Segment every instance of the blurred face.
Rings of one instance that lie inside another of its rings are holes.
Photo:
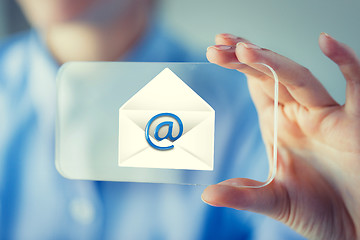
[[[107,23],[122,15],[131,4],[138,1],[126,0],[16,0],[19,4],[31,25],[39,29],[45,30],[50,27],[60,24],[69,23],[79,21],[83,22],[102,23]]]

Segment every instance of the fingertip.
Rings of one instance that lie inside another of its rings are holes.
[[[336,40],[328,34],[324,32],[321,32],[319,36],[319,44],[320,48],[325,55],[329,57],[331,57],[334,53],[336,49]]]
[[[325,32],[321,32],[319,36],[319,38],[332,39],[333,39],[333,37],[327,33]]]
[[[237,38],[237,36],[227,33],[220,33],[215,35],[215,40],[219,39],[230,38]]]
[[[261,48],[251,43],[240,42],[236,44],[236,48],[235,51],[237,58],[240,62],[252,64],[250,63],[256,63],[261,62],[260,58],[260,54],[258,53]]]
[[[234,43],[232,43],[233,41],[232,40],[236,37],[232,35],[227,33],[220,33],[215,36],[215,43],[218,44],[228,44],[232,45]],[[227,39],[229,38],[225,37],[229,35],[229,36],[233,36],[233,38]]]
[[[238,46],[242,46],[246,48],[247,49],[255,49],[259,50],[262,49],[258,46],[254,44],[250,43],[243,42],[239,42],[235,45],[238,47]]]
[[[216,184],[215,185],[211,185],[206,188],[203,192],[201,197],[203,202],[204,202],[212,206],[219,207],[232,207],[234,208],[233,204],[229,204],[229,200],[235,199],[234,194],[234,187],[224,185]]]
[[[206,56],[209,62],[214,63],[216,62],[216,57],[217,53],[216,49],[212,46],[210,46],[207,48],[206,55]]]
[[[224,45],[214,45],[209,47],[208,47],[207,51],[206,56],[209,62],[228,68],[234,69],[238,67],[236,63],[237,63],[237,59],[235,55],[234,48],[234,46]]]
[[[346,45],[338,41],[334,38],[328,34],[324,32],[322,32],[319,37],[319,45],[323,53],[335,62],[340,61],[345,57],[347,58],[352,54],[352,50]]]
[[[340,65],[354,62],[358,62],[356,56],[354,52],[350,47],[345,44],[340,42],[328,34],[324,32],[320,34],[319,39],[319,44],[320,48],[324,54],[337,64]]]
[[[221,207],[226,207],[233,208],[239,210],[245,210],[250,209],[254,202],[253,196],[255,195],[251,194],[252,189],[240,188],[233,185],[224,184],[220,183],[220,184],[211,185],[206,188],[203,192],[202,196],[202,200],[206,203],[212,206]]]
[[[230,39],[234,40],[243,39],[238,36],[228,33],[220,33],[222,34],[218,34],[217,33],[216,38],[229,39],[230,41]]]
[[[222,207],[219,203],[220,201],[215,197],[217,196],[216,191],[217,191],[216,188],[217,188],[216,185],[210,185],[204,190],[201,196],[202,201],[207,204],[213,206],[218,207]],[[214,193],[215,191],[215,195]]]
[[[222,34],[218,34],[215,36],[215,40],[216,44],[229,45],[235,45],[239,42],[249,42],[249,41],[241,37],[228,33],[220,33]]]
[[[283,191],[275,191],[274,184],[269,185],[265,187],[255,188],[243,187],[246,186],[256,185],[260,182],[248,179],[236,178],[238,179],[230,179],[215,185],[211,185],[206,188],[203,192],[201,197],[204,202],[212,206],[221,207],[226,207],[233,208],[239,210],[246,210],[255,212],[265,214],[272,217],[276,215],[280,208],[279,206],[283,206],[281,201],[278,200],[283,198]]]

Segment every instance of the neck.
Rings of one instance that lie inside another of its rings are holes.
[[[149,6],[143,5],[131,6],[126,13],[110,23],[104,24],[91,24],[84,22],[61,24],[48,29],[43,35],[50,51],[59,64],[69,61],[112,61],[122,59],[127,52],[139,39],[145,31],[147,23],[150,17]]]

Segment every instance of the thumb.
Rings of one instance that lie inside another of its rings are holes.
[[[290,206],[286,202],[286,191],[278,184],[274,181],[263,187],[257,188],[243,187],[246,186],[259,186],[259,182],[253,180],[240,178],[233,178],[217,184],[208,186],[204,191],[202,195],[202,200],[207,204],[218,207],[227,207],[239,210],[246,210],[266,215],[275,219],[280,220],[286,215],[286,206]]]

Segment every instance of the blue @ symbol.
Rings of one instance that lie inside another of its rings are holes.
[[[154,134],[154,138],[158,141],[165,140],[163,139],[168,139],[173,142],[174,141],[180,138],[183,132],[183,124],[181,120],[177,115],[170,113],[161,113],[152,117],[148,122],[145,129],[145,137],[150,146],[151,146],[156,149],[161,150],[169,150],[175,147],[174,146],[174,145],[163,147],[155,145],[151,140],[149,134],[149,129],[152,122],[161,117],[167,116],[172,118],[176,120],[179,126],[179,132],[175,138],[172,134],[173,130],[173,122],[171,121],[165,121],[158,124],[155,129]],[[167,134],[163,137],[160,137],[159,134],[160,129],[165,126],[168,126],[168,130]]]

